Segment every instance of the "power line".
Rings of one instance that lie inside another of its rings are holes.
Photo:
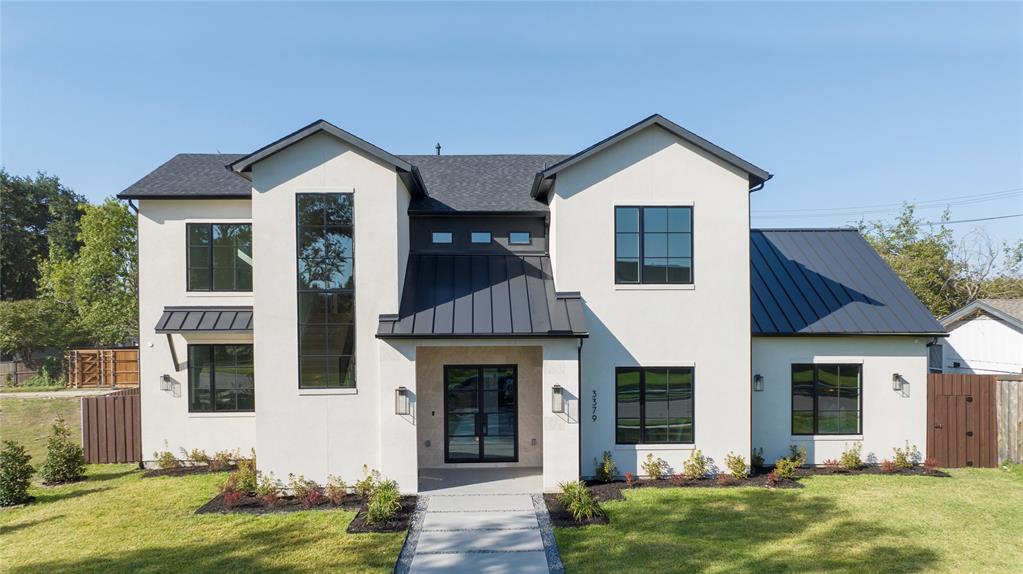
[[[969,205],[1005,199],[1023,195],[1023,188],[1015,188],[990,193],[967,195],[916,202],[908,202],[840,207],[816,208],[805,208],[770,210],[754,210],[751,215],[762,218],[817,217],[886,213],[900,209],[906,204],[913,205],[915,209],[920,210],[932,209],[956,205]]]
[[[1023,213],[1016,214],[970,219],[949,221],[925,222],[922,224],[931,226],[938,225],[945,225],[962,223],[966,223],[1013,218],[1019,217],[1023,217]]]

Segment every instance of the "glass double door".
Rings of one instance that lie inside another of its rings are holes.
[[[445,461],[450,463],[469,462],[517,462],[517,374],[515,365],[449,366],[444,368],[445,450]]]

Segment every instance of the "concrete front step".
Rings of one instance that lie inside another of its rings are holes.
[[[544,547],[539,528],[525,530],[429,531],[425,530],[421,532],[416,551],[417,555],[421,553],[456,552],[475,552],[479,551],[500,552],[512,552],[536,550],[542,551]]]
[[[427,512],[468,511],[533,511],[532,496],[527,494],[495,494],[491,495],[438,495],[430,496]]]
[[[417,553],[412,562],[411,574],[432,574],[436,573],[457,574],[549,574],[549,569],[545,551],[491,553],[470,553],[424,554]]]
[[[422,531],[441,530],[473,531],[479,530],[524,529],[538,529],[539,525],[534,510],[524,511],[505,512],[497,511],[470,512],[426,512],[422,526]]]

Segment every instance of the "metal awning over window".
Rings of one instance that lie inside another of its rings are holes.
[[[253,329],[253,315],[251,306],[225,306],[221,307],[165,307],[162,315],[155,328],[156,333],[160,334],[183,333],[181,334],[210,332],[221,333],[251,333]]]

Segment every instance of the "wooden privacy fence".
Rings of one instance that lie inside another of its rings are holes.
[[[140,462],[142,458],[141,447],[141,413],[139,389],[133,388],[114,392],[99,396],[81,397],[82,444],[87,463],[117,463]]]
[[[139,386],[139,369],[138,348],[117,348],[115,349],[74,349],[66,351],[64,359],[68,385],[75,388],[112,388],[135,387]]]
[[[995,400],[995,376],[986,375],[929,374],[927,394],[927,457],[934,459],[940,467],[994,467],[998,465]]]
[[[998,458],[1000,462],[1007,460],[1023,463],[1023,377],[1018,377],[1014,380],[1005,380],[1000,376],[996,383],[996,394]]]
[[[19,386],[39,373],[38,369],[34,369],[30,367],[25,363],[20,361],[2,361],[0,364],[0,380],[5,381],[9,375],[10,379],[11,386]]]

